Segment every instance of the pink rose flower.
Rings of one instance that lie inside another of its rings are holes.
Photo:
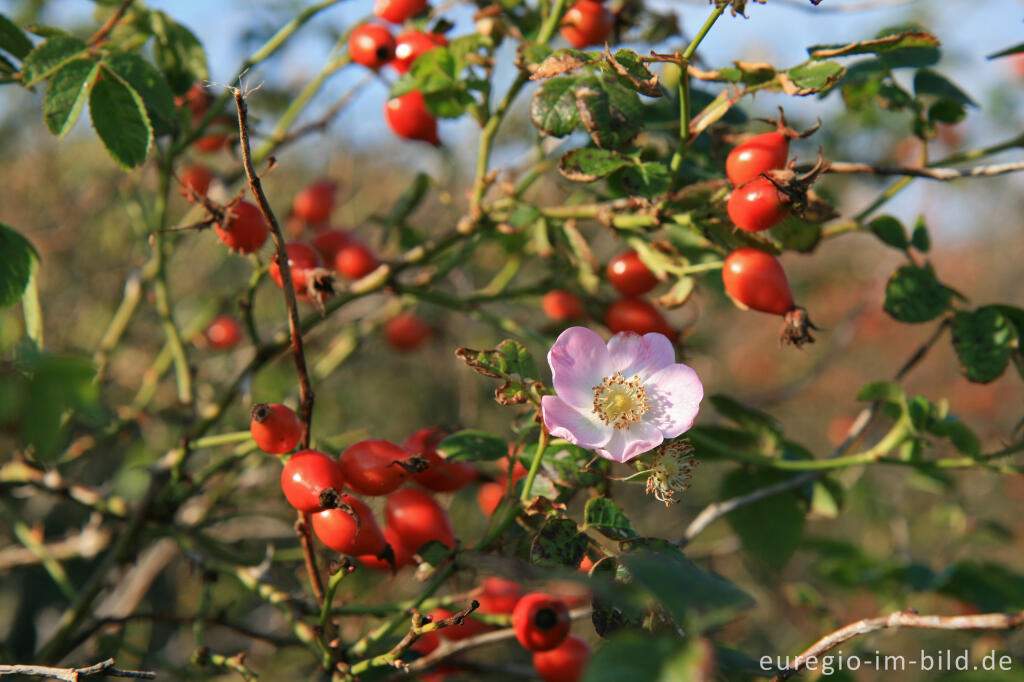
[[[625,462],[660,445],[664,440],[678,437],[692,426],[704,393],[702,384],[694,370],[685,364],[676,363],[672,343],[661,333],[649,333],[642,336],[631,332],[615,334],[606,344],[597,333],[586,327],[574,326],[561,333],[548,354],[556,395],[542,397],[542,418],[550,433],[613,461]]]

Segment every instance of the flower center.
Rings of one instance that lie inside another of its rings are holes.
[[[612,376],[604,377],[601,384],[593,387],[594,394],[593,411],[604,423],[616,429],[624,429],[639,421],[644,413],[650,408],[645,391],[638,375],[634,375],[631,380],[626,380],[620,371]]]

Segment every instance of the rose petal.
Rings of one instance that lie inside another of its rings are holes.
[[[643,421],[657,427],[666,439],[677,437],[691,427],[697,415],[704,392],[703,386],[695,371],[685,364],[673,364],[651,375],[645,383],[645,389],[651,409],[644,414]]]
[[[627,379],[638,374],[643,382],[653,373],[673,364],[675,360],[674,348],[668,338],[659,333],[647,333],[642,336],[632,332],[624,332],[613,335],[607,346],[613,368],[621,372]]]
[[[544,396],[541,403],[543,420],[552,436],[563,438],[571,443],[588,449],[592,449],[604,446],[612,435],[613,428],[593,420],[590,413],[578,409],[569,404],[558,396]]]
[[[548,361],[552,371],[554,388],[559,397],[569,404],[579,408],[592,408],[594,397],[593,387],[599,384],[604,377],[613,373],[612,367],[606,344],[597,333],[586,327],[575,326],[567,329],[560,334],[548,354]]]
[[[628,429],[615,430],[610,440],[601,448],[596,451],[601,456],[617,462],[625,462],[656,447],[663,442],[664,438],[660,430],[654,425],[642,421],[631,425]]]

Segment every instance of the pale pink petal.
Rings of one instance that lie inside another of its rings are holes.
[[[696,373],[692,368],[684,364],[673,364],[651,375],[645,383],[645,390],[651,409],[644,414],[643,421],[657,427],[666,439],[677,437],[691,427],[697,415],[704,392],[703,386]]]
[[[590,411],[581,411],[575,408],[557,396],[543,396],[541,405],[543,421],[552,436],[563,438],[571,443],[587,449],[594,449],[605,445],[608,441],[612,434],[613,428],[596,421]]]
[[[607,345],[613,368],[621,372],[627,379],[639,374],[641,381],[645,381],[651,374],[675,363],[675,350],[668,338],[659,333],[647,333],[642,336],[633,332],[622,332],[614,335]]]
[[[609,441],[596,451],[602,457],[618,462],[625,462],[660,445],[665,440],[659,429],[653,425],[642,421],[631,425],[628,429],[616,430]]]
[[[613,372],[606,344],[597,333],[586,327],[575,326],[567,329],[560,334],[548,354],[548,360],[553,376],[553,384],[557,395],[570,405],[580,408],[592,408],[594,395],[593,387],[601,383],[602,379]]]

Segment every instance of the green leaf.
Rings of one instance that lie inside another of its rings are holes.
[[[403,90],[417,89],[422,92],[428,108],[434,115],[445,118],[455,118],[460,116],[475,102],[467,89],[465,79],[459,77],[465,65],[446,47],[438,46],[422,54],[413,62],[408,78],[402,78]]]
[[[584,522],[585,526],[594,528],[605,536],[615,540],[621,540],[636,537],[637,532],[623,510],[616,503],[605,497],[594,497],[587,501],[584,512]]]
[[[829,90],[841,80],[847,69],[837,62],[827,61],[820,61],[798,66],[778,75],[783,90],[786,94],[794,96],[804,96]]]
[[[76,59],[66,64],[57,71],[50,81],[43,103],[44,120],[50,132],[62,138],[70,131],[78,119],[99,72],[99,65],[88,59]]]
[[[592,182],[604,177],[624,166],[631,163],[631,159],[614,151],[588,147],[572,150],[562,156],[559,165],[559,170],[566,178],[578,182]]]
[[[1020,43],[1018,44],[991,54],[985,58],[989,60],[1012,55],[1024,53],[1024,43]]]
[[[22,65],[22,81],[25,86],[29,87],[50,76],[64,65],[73,60],[86,54],[86,44],[81,40],[68,36],[58,36],[46,40],[35,47],[25,58]]]
[[[953,100],[945,99],[933,103],[928,107],[927,116],[929,121],[947,124],[955,124],[960,122],[965,119],[967,113],[965,107],[960,103]]]
[[[950,308],[952,295],[952,291],[937,281],[933,268],[929,263],[923,266],[907,265],[898,269],[889,280],[886,286],[883,308],[888,314],[900,321],[911,323],[925,322],[934,319]]]
[[[118,80],[111,78],[105,78],[96,82],[92,89],[89,100],[92,123],[98,135],[112,157],[123,169],[128,170],[142,164],[147,156],[153,137],[153,132],[141,97],[133,90]]]
[[[0,254],[4,254],[0,260],[0,309],[5,309],[12,306],[20,300],[32,276],[33,262],[38,260],[38,254],[30,242],[18,232],[0,222]]]
[[[708,400],[721,415],[734,422],[757,439],[759,449],[767,453],[777,453],[780,449],[782,439],[783,427],[777,420],[767,414],[743,404],[727,396],[719,394],[710,396]]]
[[[505,380],[495,391],[495,398],[500,404],[507,405],[521,404],[527,400],[526,392],[530,390],[544,390],[543,385],[535,379],[539,374],[536,366],[528,351],[519,342],[505,339],[495,349],[477,350],[466,348],[458,348],[455,354],[476,372],[485,376]]]
[[[23,410],[22,431],[24,441],[34,447],[36,457],[47,463],[57,454],[65,436],[64,415],[68,409],[91,409],[97,402],[98,388],[93,381],[95,367],[85,358],[56,356],[40,356],[31,363],[27,394],[28,398]]]
[[[543,134],[559,137],[568,136],[580,123],[580,116],[576,106],[575,92],[579,79],[574,76],[562,76],[545,81],[536,91],[531,99],[530,110],[530,118],[535,127]]]
[[[651,161],[625,167],[618,173],[617,178],[622,188],[632,196],[640,196],[651,198],[661,195],[669,190],[671,183],[671,175],[667,167],[659,162]]]
[[[151,123],[158,132],[168,132],[175,117],[174,95],[163,75],[154,67],[141,57],[121,50],[112,50],[103,56],[102,63],[110,74],[120,79],[140,96],[145,104]]]
[[[445,459],[451,461],[492,461],[508,456],[508,444],[502,439],[494,435],[482,431],[467,429],[449,435],[438,444],[437,451]]]
[[[928,66],[937,63],[941,55],[938,41],[933,45],[921,44],[904,47],[898,47],[878,54],[878,61],[883,69],[890,70],[895,68]],[[875,37],[881,39],[908,32],[923,32],[920,26],[913,24],[904,24],[883,29]]]
[[[553,567],[578,567],[584,556],[588,545],[588,538],[580,532],[575,522],[569,519],[555,518],[548,521],[533,539],[530,549],[530,560],[534,565]]]
[[[812,59],[822,59],[863,54],[877,54],[906,49],[935,48],[941,44],[935,36],[923,31],[910,30],[889,34],[878,38],[847,44],[816,45],[806,48]]]
[[[771,566],[782,568],[799,546],[803,533],[805,515],[801,500],[793,493],[783,493],[771,496],[735,510],[728,515],[727,519],[739,537],[744,549],[751,555]],[[754,474],[741,469],[731,472],[723,481],[719,498],[726,499],[741,496],[788,479],[788,475],[777,472],[765,472]]]
[[[581,80],[575,89],[576,103],[580,121],[598,147],[605,148],[620,148],[635,138],[643,130],[644,108],[636,92],[625,88],[614,77],[589,77]]]
[[[911,245],[917,250],[922,253],[926,253],[929,251],[931,242],[927,227],[924,220],[924,216],[920,215],[917,220],[914,227],[911,238]]]
[[[150,16],[154,37],[154,56],[157,66],[164,75],[175,93],[184,95],[194,82],[208,80],[209,73],[205,51],[196,36],[186,27],[174,21],[162,11],[151,11]]]
[[[803,253],[813,252],[821,239],[821,223],[812,222],[790,214],[779,223],[771,229],[771,235],[777,239],[784,250],[791,250]]]
[[[623,682],[627,680],[686,682],[689,678],[679,677],[662,677],[662,670],[667,659],[680,650],[681,644],[677,638],[666,636],[654,637],[648,633],[626,631],[596,649],[588,661],[581,682]]]
[[[880,401],[901,404],[905,401],[905,396],[903,390],[896,383],[887,381],[871,382],[863,386],[856,395],[856,399],[862,401]]]
[[[953,318],[952,334],[954,347],[960,363],[962,373],[970,382],[985,383],[993,381],[1002,375],[1013,351],[1019,342],[1017,333],[1010,321],[996,307],[986,306],[971,312],[958,312]]]
[[[607,49],[605,55],[608,63],[616,74],[620,75],[620,83],[642,94],[652,97],[661,97],[663,94],[658,84],[658,75],[653,73],[640,61],[640,57],[633,51],[626,49],[618,49],[613,56]]]
[[[905,250],[909,244],[905,230],[901,222],[893,216],[887,215],[882,215],[872,220],[868,225],[868,229],[884,243],[894,248]]]
[[[962,90],[944,76],[929,69],[920,69],[915,75],[913,84],[915,93],[918,97],[925,95],[933,96],[943,100],[950,100],[965,106],[977,107],[976,103]]]
[[[699,632],[722,625],[732,620],[737,611],[753,605],[753,599],[739,588],[724,578],[701,568],[692,562],[677,549],[667,549],[656,551],[642,549],[621,555],[618,560],[627,568],[635,583],[648,591],[664,608],[678,626]]]
[[[28,53],[32,50],[32,44],[24,32],[4,15],[0,12],[0,50],[4,50],[19,60],[23,60]]]

